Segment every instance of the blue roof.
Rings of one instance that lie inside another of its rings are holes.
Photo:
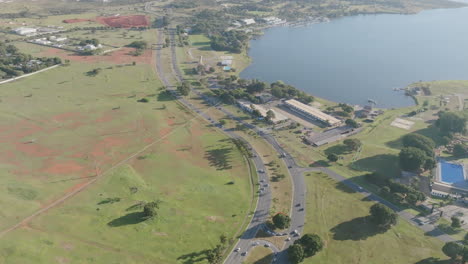
[[[231,70],[231,67],[227,66],[224,66],[223,69],[225,71],[227,71]]]

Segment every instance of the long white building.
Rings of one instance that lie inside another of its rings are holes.
[[[329,125],[330,126],[336,126],[342,123],[342,121],[334,117],[323,112],[316,108],[302,103],[296,100],[292,99],[285,101],[285,105],[289,107],[290,109],[310,118],[318,120]]]

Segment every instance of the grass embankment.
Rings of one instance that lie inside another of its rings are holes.
[[[260,245],[261,246],[257,246],[248,253],[247,259],[242,263],[247,264],[269,264],[272,262],[273,258],[273,254],[271,250],[271,249],[265,247]]]
[[[307,188],[307,211],[305,229],[304,233],[315,233],[322,237],[325,246],[323,250],[315,256],[304,261],[304,263],[347,263],[385,263],[400,264],[416,263],[421,260],[431,257],[439,257],[444,258],[440,249],[444,244],[436,239],[424,235],[423,231],[400,219],[397,225],[384,234],[374,233],[364,218],[369,215],[369,209],[373,202],[366,201],[360,194],[356,193],[344,186],[340,185],[323,173],[305,173]]]
[[[34,219],[26,226],[9,233],[0,240],[0,262],[5,263],[76,263],[173,263],[203,259],[203,252],[217,243],[219,235],[234,236],[248,213],[251,199],[247,164],[241,155],[225,136],[199,122],[187,122],[194,117],[157,89],[161,84],[155,77],[152,65],[139,63],[135,66],[120,66],[104,61],[97,64],[72,62],[71,66],[62,67],[2,86],[2,104],[0,104],[2,135],[10,140],[2,142],[2,148],[7,155],[1,155],[2,186],[6,189],[0,195],[2,211],[0,218],[1,229],[8,227],[98,175],[105,174],[98,181],[63,204]],[[141,221],[141,201],[151,201],[162,200],[157,220]],[[155,144],[114,170],[107,169],[154,142]],[[89,76],[85,73],[97,67],[103,69],[96,77]],[[148,98],[148,103],[136,102],[142,98]]]

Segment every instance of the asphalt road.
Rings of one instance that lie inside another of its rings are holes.
[[[444,242],[454,241],[454,239],[432,225],[428,224],[421,226],[414,221],[414,216],[409,213],[402,211],[394,205],[378,196],[371,193],[354,183],[349,179],[342,176],[327,168],[322,167],[318,168],[305,168],[298,166],[292,156],[280,146],[272,134],[251,124],[245,122],[224,108],[219,106],[218,109],[232,119],[254,131],[270,144],[278,153],[287,166],[293,182],[293,200],[291,214],[291,225],[288,232],[291,233],[291,240],[285,243],[284,247],[280,249],[274,247],[270,247],[276,254],[276,263],[288,263],[286,248],[293,243],[299,236],[292,235],[292,231],[297,230],[302,235],[305,222],[306,204],[306,187],[303,173],[309,171],[320,171],[327,174],[336,181],[341,182],[353,190],[360,193],[369,199],[383,204],[394,210],[404,219],[420,229]],[[255,235],[260,228],[264,228],[264,223],[268,216],[271,203],[271,194],[268,187],[263,187],[267,190],[259,196],[256,209],[249,225],[236,244],[235,248],[240,248],[239,252],[234,251],[227,257],[224,263],[229,264],[234,264],[241,263],[245,257],[242,253],[250,250],[256,241],[265,244],[266,242],[255,238]],[[173,91],[178,100],[188,108],[197,113],[206,120],[214,125],[218,124],[207,115],[182,97],[176,95],[175,88],[167,79],[161,64],[162,63],[160,49],[163,43],[162,34],[158,34],[158,42],[160,46],[156,52],[157,60],[156,66],[161,79],[166,87]],[[170,29],[171,47],[172,71],[178,81],[183,82],[183,75],[177,64],[177,59],[174,44],[174,31]],[[267,171],[262,161],[254,149],[251,151],[256,155],[252,160],[258,170]],[[196,91],[192,91],[216,107],[219,100],[212,98],[208,98]],[[219,126],[227,135],[233,138],[239,138],[238,135],[227,129],[223,129]],[[259,173],[259,177],[267,184],[269,180],[267,173]],[[216,82],[210,86],[217,86]]]

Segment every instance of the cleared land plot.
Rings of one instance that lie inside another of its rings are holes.
[[[390,230],[383,234],[373,232],[364,218],[369,214],[369,208],[374,203],[363,200],[362,196],[340,185],[324,174],[318,173],[306,173],[307,193],[307,213],[305,228],[305,233],[315,233],[323,238],[325,246],[323,250],[315,256],[305,260],[304,263],[334,263],[338,264],[367,263],[385,263],[400,264],[416,263],[421,260],[431,257],[439,257],[444,258],[441,249],[443,243],[433,238],[426,236],[419,229],[400,219],[398,224]]]
[[[142,63],[135,66],[118,66],[110,62],[89,63],[73,61],[71,66],[58,68],[17,82],[3,85],[0,107],[0,143],[3,150],[0,159],[1,185],[3,189],[0,193],[0,229],[4,229],[100,175],[107,173],[95,183],[60,206],[52,209],[24,226],[5,235],[0,241],[0,263],[172,263],[190,261],[191,256],[204,257],[196,254],[214,245],[222,233],[233,237],[249,211],[250,197],[249,177],[244,159],[227,138],[200,122],[186,123],[193,117],[168,97],[156,89],[162,84],[156,79],[151,65]],[[159,218],[153,221],[140,221],[141,201],[151,201],[162,200]],[[109,168],[156,141],[160,142],[116,169],[108,172]],[[98,67],[103,70],[96,76],[87,76],[87,72]],[[142,98],[148,98],[148,103],[136,102]],[[108,202],[112,198],[119,198],[118,202]]]
[[[406,120],[399,118],[395,118],[390,125],[396,127],[401,128],[406,130],[410,130],[411,128],[414,124],[414,123],[415,122]]]

